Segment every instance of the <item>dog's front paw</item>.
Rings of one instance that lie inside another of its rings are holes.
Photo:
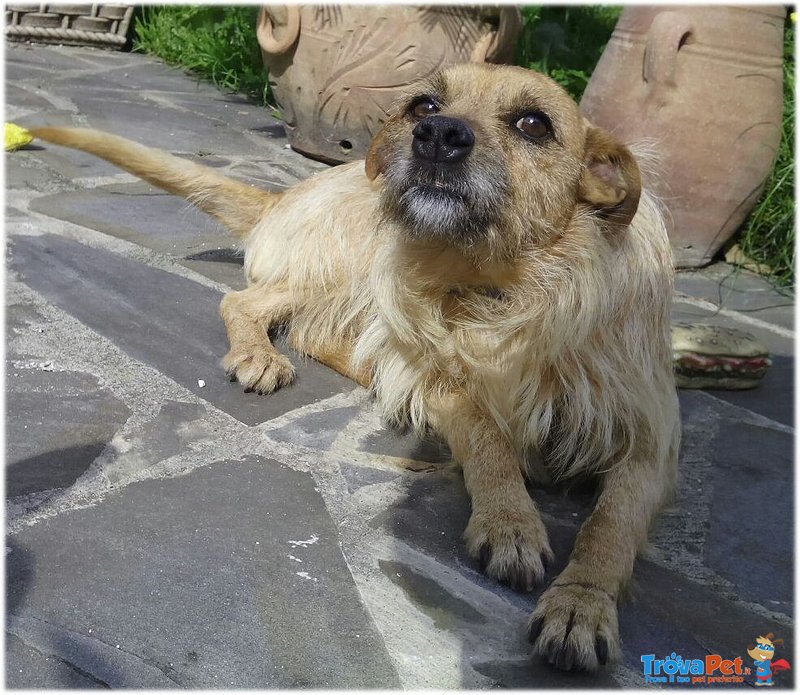
[[[532,503],[513,510],[477,510],[473,512],[464,534],[469,554],[479,561],[483,570],[488,576],[508,584],[519,591],[529,591],[544,578],[546,567],[553,557],[544,525]]]
[[[229,376],[236,379],[245,389],[263,393],[270,393],[292,382],[295,376],[295,369],[287,357],[275,351],[265,350],[232,350],[222,359],[222,365]]]
[[[534,644],[533,653],[561,670],[580,670],[595,671],[599,665],[618,659],[620,655],[617,607],[616,600],[602,589],[582,584],[551,585],[541,596],[529,622],[529,639]]]

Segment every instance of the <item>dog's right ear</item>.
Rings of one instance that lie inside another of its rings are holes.
[[[641,180],[638,164],[629,150],[608,133],[585,120],[587,130],[584,157],[585,170],[579,188],[580,197],[600,213],[612,228],[621,229],[629,225],[637,210],[641,191]]]

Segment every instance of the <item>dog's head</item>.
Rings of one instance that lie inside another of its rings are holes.
[[[373,141],[365,165],[369,179],[382,175],[382,205],[385,213],[399,221],[411,237],[442,240],[463,247],[489,242],[496,253],[511,253],[527,240],[542,242],[562,234],[576,213],[592,211],[609,232],[626,227],[637,210],[640,188],[639,170],[630,152],[608,134],[585,121],[576,104],[562,88],[546,76],[517,67],[467,64],[448,68],[412,86],[395,105],[393,114]]]

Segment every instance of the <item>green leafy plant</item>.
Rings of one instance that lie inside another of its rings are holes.
[[[179,65],[212,82],[220,88],[243,93],[264,103],[268,100],[267,74],[263,65],[255,29],[259,6],[204,6],[144,6],[135,21],[134,49],[156,55],[169,64]]]
[[[622,10],[621,6],[572,6],[566,7],[544,6],[526,6],[521,8],[523,17],[523,30],[518,46],[517,60],[518,64],[547,74],[563,86],[576,100],[580,100],[592,73],[609,39]]]
[[[745,255],[758,262],[768,265],[771,269],[771,278],[780,286],[791,286],[794,282],[795,261],[794,252],[795,235],[794,218],[795,161],[794,156],[795,122],[795,28],[793,23],[787,23],[784,48],[784,110],[782,126],[782,137],[775,166],[765,185],[764,192],[743,226],[738,242]]]

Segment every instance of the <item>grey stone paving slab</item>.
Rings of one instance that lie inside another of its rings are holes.
[[[62,369],[57,365],[58,355],[21,355],[8,346],[6,356],[6,465],[5,478],[7,498],[43,491],[68,488],[94,461],[128,417],[130,410],[92,375]],[[6,311],[6,335],[10,337],[27,329],[33,323],[40,323],[42,318],[34,308],[25,304],[9,304]]]
[[[384,560],[378,560],[379,568],[394,583],[403,589],[413,602],[422,607],[423,611],[433,620],[435,627],[442,629],[449,629],[459,622],[467,625],[482,625],[487,622],[487,618],[465,601],[445,590],[437,582],[417,571],[411,566],[403,562]]]
[[[789,433],[769,427],[743,421],[732,407],[718,406],[709,399],[693,394],[682,394],[681,401],[684,421],[717,419],[719,423],[710,442],[695,442],[689,432],[685,445],[698,450],[703,445],[713,457],[709,470],[710,478],[703,481],[709,503],[703,562],[731,583],[737,597],[789,614],[793,614],[793,563],[794,541],[791,522],[794,508],[793,437]],[[782,525],[780,533],[770,532],[769,523]],[[741,524],[740,534],[730,531]]]
[[[234,245],[235,238],[213,218],[191,206],[183,199],[163,192],[143,182],[116,184],[84,190],[72,191],[36,198],[30,205],[32,210],[133,242],[172,256],[181,257]]]
[[[43,317],[41,315],[34,306],[28,304],[13,302],[6,297],[5,323],[6,335],[10,337],[12,335],[21,332],[26,329],[32,324],[41,321]],[[13,350],[9,350],[7,345],[7,357],[15,356],[20,357]]]
[[[255,145],[251,140],[227,128],[224,121],[206,118],[201,114],[188,114],[184,111],[154,102],[143,102],[141,97],[127,99],[123,97],[113,101],[103,98],[95,98],[91,94],[72,97],[81,112],[89,115],[89,126],[119,135],[148,146],[176,151],[195,152],[209,152],[223,156],[251,154]]]
[[[268,396],[242,392],[241,387],[226,378],[218,362],[228,349],[223,323],[218,315],[220,293],[179,276],[126,259],[107,251],[86,246],[62,237],[44,235],[39,237],[15,237],[10,240],[11,266],[25,283],[102,335],[108,337],[131,356],[152,365],[200,397],[247,424],[263,422],[295,408],[352,388],[352,382],[314,361],[289,353],[299,372],[292,385]],[[206,383],[202,388],[198,384],[198,379]]]
[[[221,168],[230,165],[230,160],[224,157],[201,151],[196,154],[176,153],[177,156],[214,168]]]
[[[352,465],[344,463],[341,466],[341,473],[347,484],[347,489],[350,494],[362,488],[374,485],[378,485],[395,480],[401,475],[401,471],[388,471],[377,469],[367,466]]]
[[[81,46],[72,46],[66,45],[58,47],[58,58],[71,58],[79,61],[85,66],[98,66],[103,68],[124,67],[124,66],[138,68],[145,65],[153,63],[166,67],[162,62],[157,59],[137,52],[117,51],[110,51],[106,49]]]
[[[91,52],[83,51],[70,53],[70,49],[49,47],[41,44],[31,44],[19,42],[7,42],[5,46],[5,58],[6,64],[17,64],[30,68],[40,68],[51,72],[78,69],[84,69],[88,66],[87,59]],[[102,58],[104,63],[115,58],[110,58],[107,51],[97,52],[98,58]]]
[[[42,688],[55,689],[75,687],[76,675],[81,676],[93,687],[109,688],[118,687],[157,689],[174,688],[177,684],[170,667],[155,663],[151,657],[141,658],[110,644],[99,643],[95,638],[66,629],[47,620],[17,617],[8,613],[6,637],[22,644],[24,651],[19,648],[14,656],[21,659],[22,665],[39,670],[36,679]],[[21,687],[31,687],[22,680]],[[9,673],[6,680],[12,680]]]
[[[8,82],[19,83],[24,80],[30,80],[36,76],[45,77],[49,69],[43,66],[31,65],[27,65],[23,64],[19,61],[11,62],[7,60],[4,66],[5,77]]]
[[[84,190],[63,192],[37,198],[31,202],[31,209],[39,212],[145,246],[178,259],[184,265],[213,280],[237,289],[246,287],[243,269],[243,256],[235,247],[235,238],[220,223],[192,206],[183,199],[166,193],[142,181],[128,184],[112,184]],[[46,169],[34,175],[45,185],[49,182]],[[14,176],[18,180],[29,171],[41,170],[24,168],[22,173]]]
[[[10,632],[32,648],[59,657],[113,687],[181,686],[186,687],[338,687],[397,687],[397,676],[380,637],[362,604],[338,545],[336,529],[310,476],[266,459],[250,457],[237,461],[222,461],[177,478],[136,483],[92,508],[71,511],[15,534],[6,562]],[[36,629],[45,620],[49,630]],[[68,685],[57,680],[48,687]]]
[[[241,95],[222,93],[214,89],[195,92],[183,91],[170,94],[168,99],[178,107],[203,116],[223,121],[231,128],[253,131],[283,144],[285,137],[282,124],[274,118],[268,108],[252,102]]]
[[[332,408],[319,412],[299,417],[281,427],[270,431],[270,436],[279,441],[290,442],[320,449],[328,449],[339,434],[358,412],[358,408],[354,406]]]
[[[22,359],[18,368],[12,363],[6,365],[6,395],[8,407],[6,421],[6,496],[10,497],[59,488],[67,488],[80,476],[103,450],[129,414],[129,409],[107,389],[100,386],[93,376],[76,372],[56,371],[46,362],[33,362],[31,368]]]
[[[714,396],[730,403],[763,415],[789,426],[794,426],[794,376],[795,366],[793,358],[780,355],[773,355],[773,365],[758,387],[751,392],[735,391],[707,390]]]
[[[452,459],[452,454],[444,441],[432,436],[420,439],[409,432],[403,432],[390,427],[385,427],[370,434],[359,443],[359,449],[366,452],[382,454],[425,462],[436,463],[446,463]]]
[[[5,214],[7,219],[12,218],[23,219],[28,217],[27,214],[13,207],[7,205],[5,209]]]
[[[17,108],[25,108],[33,110],[52,108],[53,104],[41,96],[36,94],[29,89],[25,89],[10,83],[5,83],[6,100],[11,103]]]
[[[8,161],[18,161],[21,166],[25,165],[26,160],[31,162],[30,166],[43,165],[51,169],[68,182],[81,177],[100,177],[119,173],[119,168],[103,160],[84,152],[34,143],[33,147],[5,155]],[[46,109],[39,112],[26,115],[22,118],[17,119],[19,125],[30,128],[48,125],[49,126],[73,127],[77,125],[72,113],[64,110]]]
[[[510,625],[485,615],[454,593],[452,588],[441,584],[439,579],[428,576],[405,563],[394,561],[379,561],[380,570],[402,590],[408,599],[438,630],[458,636],[462,641],[461,666],[463,683],[474,683],[473,671],[492,679],[494,687],[548,688],[553,687],[586,687],[601,688],[616,687],[617,683],[607,669],[594,674],[569,674],[557,671],[547,665],[531,660],[529,653],[530,647],[524,635],[524,617],[518,624]],[[488,660],[485,656],[485,649],[476,649],[475,641],[483,645],[494,644],[500,657]]]
[[[451,451],[442,440],[433,436],[418,438],[408,431],[404,431],[388,426],[380,426],[359,439],[356,445],[358,451],[392,457],[406,461],[414,461],[424,464],[448,464],[452,459]],[[332,407],[324,411],[300,415],[284,426],[270,431],[270,436],[281,441],[290,441],[326,451],[361,411],[361,406]]]
[[[216,282],[223,284],[234,290],[246,289],[247,285],[243,269],[243,258],[233,249],[219,249],[195,253],[181,260],[181,264]]]
[[[675,280],[676,290],[697,298],[704,299],[722,307],[746,313],[756,318],[788,328],[794,328],[794,300],[792,294],[781,294],[764,278],[750,271],[721,262],[696,271],[686,271],[678,273]]]
[[[19,195],[16,191],[20,189],[27,192],[31,190],[43,192],[51,192],[69,185],[69,180],[37,158],[32,156],[20,155],[20,153],[6,153],[5,162],[6,185],[9,190],[7,197],[8,202],[15,202]]]
[[[213,86],[179,67],[168,66],[159,60],[146,56],[144,61],[137,60],[129,65],[119,66],[102,73],[101,84],[107,84],[119,87],[126,91],[138,92],[145,91],[163,91],[169,93],[184,91],[191,93],[204,93],[210,95],[214,92],[219,92]],[[67,88],[80,85],[71,84],[68,79],[61,83]]]
[[[696,391],[684,391],[679,393],[683,425],[682,451],[679,481],[673,504],[661,517],[654,528],[653,542],[663,553],[666,563],[689,576],[708,583],[727,595],[756,603],[771,611],[778,610],[790,616],[793,611],[791,592],[785,590],[793,575],[791,557],[793,524],[786,524],[767,542],[759,544],[758,537],[744,531],[751,521],[760,517],[789,518],[794,506],[794,489],[787,482],[792,479],[793,436],[778,424],[748,413],[707,393]],[[698,568],[712,569],[716,576],[698,572]],[[720,585],[719,578],[727,580],[728,586]]]
[[[57,95],[71,98],[77,95],[88,95],[96,90],[115,92],[118,98],[125,98],[126,94],[161,91],[169,93],[180,91],[195,93],[199,91],[207,91],[214,88],[189,75],[180,68],[171,67],[152,59],[141,57],[137,60],[134,56],[128,55],[126,64],[117,65],[81,60],[77,66],[73,62],[70,68],[53,70],[46,78],[36,75],[37,80],[44,79],[48,90]],[[61,59],[69,61],[70,57],[65,54]]]
[[[10,689],[42,689],[56,687],[82,690],[87,689],[108,687],[104,682],[61,658],[44,654],[40,651],[27,645],[15,635],[6,633],[5,658],[8,667],[6,671],[5,686]]]
[[[477,672],[494,680],[496,684],[494,688],[535,689],[569,689],[579,690],[600,688],[605,689],[613,689],[621,686],[604,671],[594,674],[580,672],[572,673],[562,673],[555,670],[539,667],[534,670],[529,658],[521,657],[516,659],[473,661],[469,664]]]
[[[166,399],[159,404],[158,411],[150,420],[137,427],[128,427],[125,432],[124,445],[125,451],[121,456],[116,449],[113,465],[105,465],[103,475],[112,485],[125,484],[135,475],[148,475],[147,469],[158,465],[172,456],[179,456],[197,443],[218,440],[221,432],[210,423],[206,407],[200,404]]]

